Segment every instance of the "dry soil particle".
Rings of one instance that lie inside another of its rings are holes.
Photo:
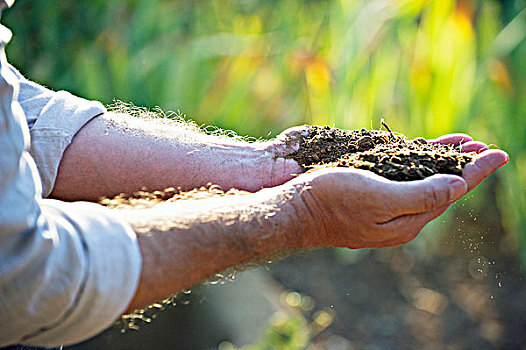
[[[463,153],[450,145],[432,144],[427,142],[422,138],[411,140],[400,134],[394,134],[390,131],[372,130],[345,130],[323,126],[307,126],[308,135],[299,137],[299,151],[290,155],[305,171],[322,167],[351,167],[371,171],[390,180],[401,181],[419,180],[438,173],[461,175],[463,167],[473,159],[474,153]]]

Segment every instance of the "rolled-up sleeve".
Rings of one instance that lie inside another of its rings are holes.
[[[0,302],[0,347],[17,343],[40,346],[55,346],[83,341],[103,330],[113,323],[126,308],[134,295],[141,271],[141,257],[135,234],[127,223],[119,221],[110,210],[93,203],[69,203],[48,199],[42,199],[40,179],[35,163],[29,152],[30,136],[24,112],[18,101],[18,79],[6,61],[2,46],[10,39],[10,30],[0,25]],[[63,128],[51,122],[43,122],[37,137],[41,142],[59,142],[59,150],[63,151],[77,128],[81,127],[88,114],[79,113],[80,117],[69,127]],[[40,119],[47,120],[49,111],[61,104],[57,102],[51,107],[42,109],[32,128],[37,128]],[[47,141],[46,130],[56,135],[56,129],[63,131],[63,136],[53,136]],[[75,112],[68,96],[61,106]],[[43,166],[51,168],[53,164],[43,162]],[[60,137],[65,139],[60,143]]]
[[[140,273],[140,255],[133,231],[126,224],[116,221],[107,209],[92,203],[67,203],[46,199],[41,201],[39,215],[35,215],[35,222],[17,235],[2,235],[0,253],[2,264],[0,271],[0,345],[19,343],[30,345],[51,346],[76,343],[92,337],[111,325],[124,311],[134,295]]]
[[[17,70],[13,66],[8,66],[16,77],[20,86],[18,100],[25,114],[30,131],[31,139],[30,153],[36,164],[42,181],[43,197],[47,197],[52,191],[57,174],[58,168],[64,152],[78,131],[91,119],[106,112],[105,108],[100,102],[83,99],[65,91],[54,91],[27,79]]]

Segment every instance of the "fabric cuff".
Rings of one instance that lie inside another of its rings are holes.
[[[142,258],[135,234],[129,225],[116,219],[111,210],[93,203],[83,202],[67,203],[54,200],[45,200],[46,204],[41,207],[52,207],[52,210],[62,212],[76,227],[86,251],[87,263],[86,275],[83,288],[79,291],[76,304],[67,312],[67,316],[57,325],[30,338],[25,342],[29,345],[52,346],[74,344],[88,339],[98,334],[113,324],[122,314],[126,310],[134,295],[140,278]]]
[[[52,192],[61,159],[65,150],[69,145],[76,134],[85,124],[95,117],[106,112],[106,108],[100,102],[83,99],[65,91],[54,91],[27,79],[17,70],[9,65],[10,70],[16,75],[20,86],[18,100],[25,114],[30,131],[31,139],[30,153],[36,163],[42,182],[42,197],[46,197]]]
[[[76,134],[85,124],[95,117],[102,114],[107,111],[100,102],[84,100],[69,93],[64,91],[60,91],[55,93],[46,106],[41,112],[34,125],[30,130],[31,139],[30,152],[37,166],[42,182],[42,196],[47,198],[53,189],[57,174],[59,165],[65,150],[69,145]]]

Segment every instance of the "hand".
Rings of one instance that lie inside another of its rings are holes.
[[[303,205],[295,205],[300,207],[304,206],[307,210],[297,212],[305,214],[297,220],[306,224],[304,246],[333,246],[355,248],[397,246],[412,240],[428,222],[440,215],[455,201],[508,161],[507,153],[497,150],[489,150],[484,143],[473,141],[468,135],[446,135],[430,142],[462,146],[464,151],[475,151],[479,152],[474,161],[465,167],[463,177],[451,175],[436,175],[420,181],[404,182],[393,182],[366,171],[354,169],[324,169],[303,175],[292,181],[297,187]]]
[[[302,175],[294,180],[302,202],[294,206],[307,210],[297,210],[300,215],[298,221],[305,224],[304,246],[345,247],[351,248],[384,247],[401,245],[413,239],[427,223],[442,213],[448,206],[467,192],[468,186],[464,179],[453,175],[436,175],[420,181],[402,182],[391,181],[365,170],[341,168],[327,168]]]

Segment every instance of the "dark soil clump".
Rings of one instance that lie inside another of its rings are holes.
[[[419,180],[439,173],[461,175],[464,167],[473,159],[474,153],[463,153],[449,145],[435,144],[429,143],[422,138],[411,140],[400,134],[394,134],[390,131],[372,130],[343,130],[326,126],[307,126],[308,135],[300,137],[298,151],[290,155],[305,170],[315,169],[323,167],[351,167],[371,171],[390,180],[401,181]]]

